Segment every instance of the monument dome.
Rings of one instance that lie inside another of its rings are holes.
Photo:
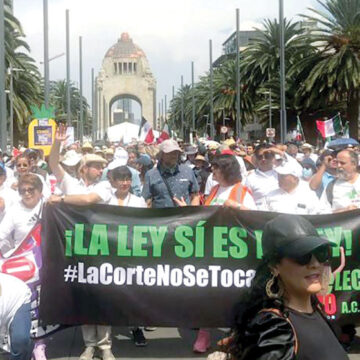
[[[125,32],[126,33],[122,33],[116,44],[113,45],[107,52],[105,56],[105,57],[118,58],[132,58],[145,57],[145,53],[143,51],[138,45],[134,44],[133,40],[130,38],[129,34]]]

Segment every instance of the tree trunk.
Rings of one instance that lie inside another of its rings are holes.
[[[359,139],[359,118],[360,96],[360,91],[358,90],[350,90],[348,97],[347,104],[347,118],[349,122],[349,127],[350,137],[351,137],[357,140]]]

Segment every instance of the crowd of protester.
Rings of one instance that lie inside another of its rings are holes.
[[[247,143],[230,138],[220,143],[199,138],[191,145],[179,140],[169,139],[159,144],[146,144],[138,142],[127,144],[108,144],[100,146],[87,142],[83,144],[75,143],[65,147],[66,128],[61,124],[56,132],[54,143],[49,157],[45,158],[40,150],[22,148],[11,154],[0,152],[0,251],[2,255],[11,253],[41,217],[44,202],[83,205],[98,203],[120,206],[158,208],[186,206],[224,206],[239,210],[253,210],[302,215],[325,214],[347,211],[360,207],[359,147],[346,146],[336,151],[329,149],[316,149],[308,143],[294,143],[282,144],[265,142]],[[1,326],[10,327],[12,359],[29,359],[30,343],[24,332],[17,329],[19,321],[26,325],[30,321],[24,310],[30,301],[26,285],[18,287],[21,294],[16,302],[0,295],[0,315],[3,320],[3,301],[13,305]],[[111,326],[83,325],[82,330],[85,348],[79,360],[92,360],[96,348],[101,349],[103,360],[115,360],[111,348]],[[203,354],[210,346],[210,333],[205,329],[199,329],[193,350]],[[139,327],[130,329],[136,346],[145,346],[147,342],[140,323]],[[33,350],[35,360],[45,360],[45,341],[37,341]],[[13,280],[9,276],[0,273],[0,284],[2,293]]]

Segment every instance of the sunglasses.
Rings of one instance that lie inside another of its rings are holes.
[[[321,246],[317,248],[314,251],[299,257],[291,257],[291,259],[297,263],[297,264],[302,266],[307,265],[311,262],[312,256],[314,255],[318,262],[321,263],[326,263],[330,258],[330,254],[329,247],[327,246]]]
[[[270,152],[266,152],[261,155],[256,155],[256,158],[259,160],[265,160],[263,159],[269,160],[274,158],[274,154]]]
[[[19,189],[19,194],[21,195],[25,195],[23,194],[30,193],[28,194],[33,195],[35,191],[35,188],[33,187],[27,187],[29,188],[25,188]]]

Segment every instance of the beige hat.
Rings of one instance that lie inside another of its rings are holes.
[[[233,138],[229,138],[222,142],[224,145],[230,146],[236,144],[235,140]]]
[[[172,139],[167,139],[160,144],[160,151],[165,153],[169,153],[175,151],[177,151],[181,152],[182,151],[177,142],[178,141],[176,141]]]
[[[83,156],[80,162],[80,166],[79,169],[80,169],[90,163],[95,162],[105,164],[108,162],[103,158],[102,157],[95,154],[88,154]]]
[[[110,154],[113,155],[114,153],[114,149],[110,148],[108,148],[104,150],[105,155],[106,154]]]
[[[199,160],[202,161],[207,162],[204,156],[200,155],[197,155],[195,158],[195,160]]]
[[[305,144],[302,144],[301,148],[304,149],[311,149],[314,147],[312,145],[308,143],[303,143]]]
[[[89,142],[85,142],[82,147],[82,149],[93,149],[93,147]]]
[[[66,152],[61,162],[63,164],[67,166],[75,166],[81,161],[82,155],[78,153],[74,150],[70,150]]]

